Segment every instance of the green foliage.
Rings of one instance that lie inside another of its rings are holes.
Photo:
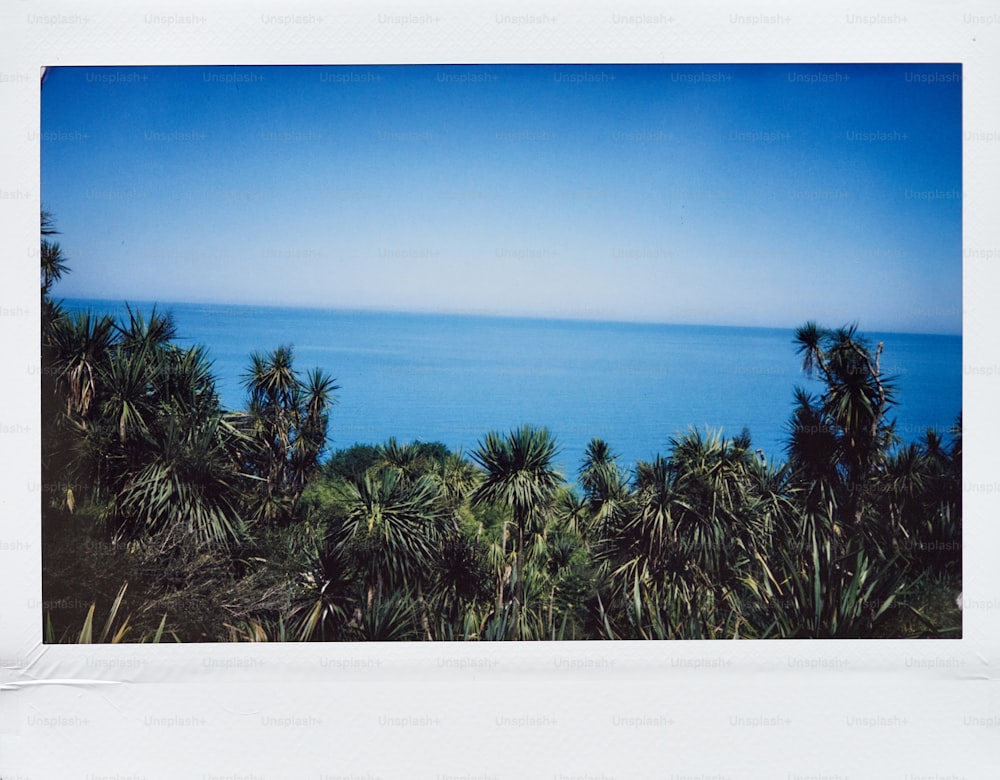
[[[44,641],[48,644],[62,643],[85,644],[121,644],[131,630],[130,621],[132,616],[126,616],[119,621],[119,615],[128,585],[125,581],[118,592],[109,610],[107,617],[99,634],[94,635],[94,625],[97,602],[91,603],[79,632],[66,631],[57,639],[53,626],[50,613],[46,611],[44,634]],[[164,636],[167,617],[165,612],[154,631],[143,633],[137,641],[141,643],[159,643]]]
[[[233,468],[232,441],[239,435],[217,416],[203,421],[196,427],[182,428],[176,421],[168,421],[157,439],[151,442],[148,462],[132,474],[113,503],[115,515],[122,518],[120,533],[135,536],[142,533],[177,543],[189,539],[201,544],[235,545],[245,539],[247,531],[239,511],[241,477]]]
[[[469,458],[437,442],[358,444],[332,454],[321,466],[337,384],[321,369],[298,373],[290,346],[249,356],[246,410],[221,409],[209,360],[201,347],[180,348],[170,314],[128,310],[120,321],[87,313],[68,315],[49,296],[69,268],[42,212],[43,587],[46,641],[343,641],[786,638],[962,635],[954,596],[961,587],[961,417],[947,440],[933,430],[911,444],[898,442],[888,413],[895,402],[893,382],[881,372],[882,344],[872,347],[851,326],[832,331],[807,322],[793,336],[805,372],[822,380],[819,394],[794,391],[785,462],[768,462],[746,430],[734,437],[693,430],[670,440],[670,452],[625,470],[607,441],[591,440],[572,486],[553,469],[557,443],[546,429],[527,425],[504,434],[488,432]],[[97,605],[110,604],[102,622]]]
[[[322,468],[324,476],[328,479],[359,479],[373,466],[377,463],[380,457],[379,448],[373,445],[356,444],[351,447],[334,452]]]
[[[781,638],[858,638],[872,636],[886,618],[890,607],[903,591],[904,585],[900,576],[892,567],[876,568],[861,549],[856,553],[838,553],[830,538],[820,542],[814,539],[810,551],[800,558],[782,550],[772,568],[761,558],[757,558],[760,567],[757,577],[747,576],[745,583],[762,601],[772,626],[765,630],[765,636],[773,632]]]
[[[556,452],[556,444],[545,428],[526,427],[512,431],[505,437],[493,431],[487,434],[472,459],[485,470],[484,477],[471,493],[472,505],[490,504],[507,508],[512,512],[515,531],[514,544],[515,564],[509,575],[504,567],[499,585],[498,611],[503,609],[503,579],[510,584],[515,607],[513,621],[514,639],[519,637],[528,617],[525,613],[529,604],[526,588],[530,576],[525,564],[525,533],[536,533],[543,528],[561,480],[560,476],[551,465]],[[505,532],[501,541],[501,558],[505,553]]]
[[[546,430],[526,426],[503,437],[495,432],[488,433],[472,459],[486,472],[486,477],[472,495],[473,504],[491,503],[510,507],[517,523],[527,523],[528,517],[553,496],[560,483],[560,478],[551,465],[556,452],[555,443]]]
[[[416,623],[416,608],[405,592],[396,591],[383,598],[381,591],[377,591],[374,597],[363,611],[359,620],[351,626],[352,631],[350,638],[359,641],[376,641],[380,642],[414,640],[420,638]]]
[[[247,414],[239,419],[239,427],[254,444],[244,452],[247,471],[258,479],[259,490],[250,505],[255,521],[284,524],[290,521],[294,508],[310,478],[318,471],[320,457],[325,448],[329,411],[335,401],[334,391],[338,388],[333,379],[316,367],[303,380],[293,366],[293,352],[291,346],[280,346],[267,355],[257,352],[250,355],[251,364],[244,376],[244,386],[248,393]]]
[[[352,557],[369,581],[380,587],[398,588],[419,581],[434,563],[444,526],[445,515],[437,486],[425,476],[412,483],[407,483],[401,471],[386,468],[377,478],[366,474],[357,482],[346,483],[343,489],[345,512],[341,522],[332,529],[332,535],[339,544],[348,548]]]
[[[799,388],[796,392],[796,407],[788,448],[789,460],[801,486],[811,493],[813,509],[825,503],[837,527],[849,534],[864,533],[865,506],[870,501],[876,476],[883,465],[890,448],[897,440],[887,414],[896,399],[893,381],[882,374],[880,364],[883,344],[879,343],[873,353],[865,340],[857,336],[854,325],[834,331],[821,328],[811,322],[797,329],[795,339],[803,359],[803,370],[809,375],[818,374],[826,387],[820,398],[814,399]]]
[[[48,296],[53,284],[61,279],[64,274],[70,270],[58,242],[50,241],[47,237],[58,233],[54,226],[53,215],[49,212],[42,210],[40,223],[42,236],[40,256],[41,260],[41,292],[44,300]]]

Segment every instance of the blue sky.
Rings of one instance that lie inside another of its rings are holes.
[[[786,327],[811,319],[833,326],[856,320],[864,330],[960,333],[962,318],[961,181],[961,71],[959,65],[468,66],[53,68],[42,89],[42,203],[54,213],[72,270],[55,291],[59,296],[172,301],[205,301]]]

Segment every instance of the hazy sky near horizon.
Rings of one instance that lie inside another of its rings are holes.
[[[962,313],[961,152],[961,67],[938,65],[689,65],[541,66],[65,67],[49,69],[42,90],[42,204],[54,215],[71,271],[54,290],[56,296],[171,301],[201,301],[788,327],[812,318],[832,327],[857,320],[863,330],[961,333]]]

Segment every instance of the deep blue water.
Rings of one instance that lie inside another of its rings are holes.
[[[241,379],[251,353],[291,343],[300,372],[319,365],[341,385],[331,417],[330,446],[337,449],[356,443],[381,443],[394,436],[400,441],[439,441],[470,453],[488,430],[506,431],[526,423],[547,427],[560,444],[559,466],[574,477],[588,441],[603,437],[621,457],[622,466],[669,452],[669,440],[693,427],[719,429],[732,436],[747,425],[755,445],[772,458],[781,458],[796,383],[818,393],[821,383],[803,376],[790,330],[364,312],[216,304],[160,303],[157,309],[172,311],[181,345],[204,344],[214,362],[218,390],[226,408],[242,408],[246,401]],[[961,410],[962,346],[961,336],[865,333],[872,342],[884,341],[883,371],[896,376],[898,406],[893,410],[899,435],[912,441],[932,427],[945,436]],[[126,311],[122,302],[66,299],[67,310],[87,308],[120,316]],[[148,311],[152,304],[132,302],[132,307]]]

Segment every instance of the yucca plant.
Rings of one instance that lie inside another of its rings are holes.
[[[88,312],[77,312],[56,318],[51,324],[47,335],[52,357],[51,369],[55,374],[58,387],[65,399],[65,416],[79,421],[85,426],[90,418],[99,394],[98,379],[99,373],[115,343],[114,320],[109,316],[93,316]]]
[[[872,636],[886,617],[891,606],[905,590],[904,582],[898,572],[890,566],[876,568],[863,550],[838,555],[830,539],[818,540],[814,536],[806,556],[795,557],[782,550],[779,554],[779,565],[772,567],[760,556],[756,556],[759,567],[757,576],[746,576],[743,581],[749,590],[763,603],[769,622],[762,635],[786,638],[860,638]]]
[[[349,564],[343,549],[333,544],[327,539],[318,540],[311,539],[307,549],[307,566],[302,574],[290,613],[291,618],[297,621],[294,626],[294,638],[298,641],[326,641],[344,638],[350,613],[356,600],[350,595],[355,589],[349,570]]]
[[[194,427],[183,427],[175,420],[166,420],[161,436],[150,442],[149,458],[128,480],[111,507],[121,537],[128,538],[144,533],[159,537],[162,544],[173,544],[187,538],[198,544],[226,546],[237,544],[246,538],[247,530],[239,510],[239,502],[246,481],[235,468],[232,455],[238,433],[219,417],[213,417]]]
[[[44,642],[48,644],[63,643],[86,644],[122,644],[131,629],[130,623],[131,614],[117,622],[128,585],[125,581],[116,595],[100,633],[94,636],[94,625],[97,602],[92,602],[84,619],[82,626],[75,636],[73,630],[67,630],[60,638],[56,638],[50,614],[46,613],[44,636]],[[144,635],[137,641],[142,642],[159,643],[164,636],[167,614],[163,614],[157,629]]]
[[[590,515],[590,523],[577,528],[586,536],[592,529],[600,532],[605,529],[614,529],[622,522],[629,509],[632,497],[626,473],[617,465],[618,455],[612,452],[609,445],[601,439],[593,439],[588,444],[579,472],[578,479],[584,493],[584,501]]]
[[[489,613],[482,621],[477,637],[484,641],[499,641],[513,638],[514,612],[515,602],[507,602],[501,611]]]
[[[655,582],[633,567],[624,577],[619,575],[619,587],[613,600],[606,606],[603,598],[599,599],[598,608],[600,619],[599,634],[605,638],[622,639],[704,639],[737,638],[756,634],[744,613],[742,602],[736,588],[716,588],[706,581],[694,581],[688,576],[672,575],[660,582]]]
[[[52,213],[44,209],[40,213],[40,232],[42,237],[40,247],[41,292],[43,298],[47,298],[51,290],[52,285],[70,270],[58,242],[52,241],[45,237],[58,234]]]
[[[504,507],[512,513],[514,529],[515,557],[512,588],[516,609],[524,609],[527,605],[525,598],[525,535],[531,522],[538,522],[538,515],[549,506],[561,482],[561,477],[551,464],[557,452],[555,441],[545,428],[535,428],[526,425],[503,436],[494,432],[488,433],[472,457],[484,470],[486,475],[473,492],[471,498],[473,505],[489,504]],[[518,638],[521,621],[514,619],[514,639]]]
[[[439,553],[439,542],[446,527],[448,514],[440,495],[439,485],[425,475],[412,484],[406,482],[398,470],[389,467],[378,478],[366,474],[357,480],[344,483],[340,489],[344,509],[343,517],[335,518],[331,539],[332,543],[341,546],[360,572],[368,589],[367,599],[370,604],[376,590],[393,590],[416,585],[425,579],[434,570]]]
[[[882,342],[872,350],[853,324],[833,331],[809,322],[795,330],[795,341],[805,374],[820,378],[826,386],[820,398],[814,400],[802,390],[797,390],[798,407],[789,444],[789,452],[794,468],[805,476],[804,482],[823,486],[826,493],[836,497],[836,525],[849,537],[861,533],[866,507],[870,501],[874,475],[883,464],[890,447],[897,442],[892,422],[887,419],[888,410],[895,404],[895,386],[892,378],[885,375],[881,368]]]
[[[420,638],[419,619],[415,606],[404,591],[395,591],[384,597],[379,589],[371,601],[361,609],[361,615],[350,623],[351,638],[363,641],[398,641],[415,640]]]
[[[481,619],[475,605],[470,605],[459,619],[451,619],[439,615],[438,623],[435,634],[436,638],[441,641],[472,641],[480,639],[480,631]]]
[[[252,352],[250,368],[243,374],[243,384],[248,393],[247,413],[241,418],[241,426],[245,433],[253,438],[257,446],[246,449],[247,458],[253,472],[260,480],[260,495],[255,503],[256,517],[268,523],[287,522],[308,481],[319,469],[319,458],[325,448],[329,411],[335,401],[334,391],[338,388],[334,380],[319,368],[309,371],[304,381],[293,366],[293,349],[286,344],[267,354]]]
[[[489,603],[492,595],[492,580],[487,559],[487,546],[484,540],[478,539],[461,529],[457,531],[449,529],[441,538],[438,558],[431,578],[428,582],[428,611],[438,617],[439,626],[449,626],[445,632],[437,631],[435,636],[452,637],[465,632],[467,616],[471,607],[478,603]]]
[[[283,618],[279,617],[276,621],[250,619],[235,625],[225,624],[228,634],[226,641],[233,642],[286,642],[298,638],[289,633]]]

